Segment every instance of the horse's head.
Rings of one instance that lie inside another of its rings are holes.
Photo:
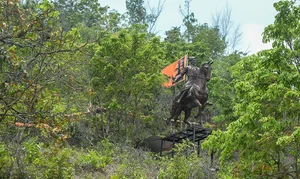
[[[205,81],[209,81],[211,76],[211,72],[212,70],[211,66],[213,62],[214,61],[208,61],[210,62],[203,63],[200,68],[200,72],[205,76],[203,77],[207,80]]]

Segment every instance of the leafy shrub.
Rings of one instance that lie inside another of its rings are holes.
[[[158,178],[161,179],[178,179],[197,178],[205,178],[204,175],[203,169],[204,165],[202,161],[201,163],[201,158],[198,157],[197,154],[196,150],[194,150],[194,144],[189,142],[185,143],[177,144],[175,150],[174,148],[175,154],[173,158],[165,157],[162,158],[160,166],[161,167],[158,173]]]
[[[77,163],[78,167],[81,167],[87,169],[95,170],[99,170],[105,169],[105,167],[113,161],[112,155],[113,153],[113,148],[112,150],[113,145],[106,139],[104,140],[103,140],[93,149],[88,150],[88,152],[81,151],[77,153]]]
[[[9,168],[10,168],[12,164],[11,163],[11,159],[9,155],[9,152],[6,150],[5,145],[4,143],[0,143],[0,178],[9,178]]]
[[[152,178],[156,178],[157,172],[157,167],[158,163],[157,162],[151,154],[141,150],[130,147],[131,146],[117,146],[115,150],[117,151],[116,156],[117,157],[115,162],[119,165],[113,167],[116,167],[115,172],[109,177],[112,179],[134,179],[138,178],[141,179]]]
[[[37,140],[35,139],[31,139],[23,144],[23,148],[25,152],[24,161],[25,171],[28,178],[72,178],[74,175],[74,165],[72,161],[73,152],[71,149],[65,148],[62,149],[53,147],[47,147],[42,143],[37,143]]]
[[[112,157],[106,154],[102,155],[102,152],[99,152],[93,149],[92,149],[87,152],[88,153],[80,152],[78,154],[78,161],[80,166],[85,168],[96,169],[103,169],[107,166],[106,165],[112,162]]]

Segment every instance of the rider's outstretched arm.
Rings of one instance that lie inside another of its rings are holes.
[[[176,77],[173,81],[173,83],[175,83],[179,81],[186,73],[187,72],[187,68],[185,68],[187,67],[183,68],[182,72],[178,75]]]

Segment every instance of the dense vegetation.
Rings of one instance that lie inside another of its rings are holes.
[[[96,0],[76,0],[72,1],[54,0],[0,0],[0,6],[0,174],[0,178],[187,178],[300,178],[300,18],[300,8],[296,1],[283,0],[273,4],[277,12],[274,23],[266,27],[263,34],[263,41],[272,43],[273,48],[251,55],[234,49],[239,37],[237,30],[226,29],[226,22],[220,13],[214,25],[200,24],[189,9],[190,1],[186,1],[182,12],[183,25],[168,30],[164,39],[155,33],[155,23],[162,9],[147,9],[143,0],[126,0],[127,13],[123,14],[102,5]],[[160,156],[147,150],[135,147],[141,140],[152,135],[162,135],[171,133],[178,129],[166,124],[164,120],[169,114],[171,100],[182,84],[166,89],[161,85],[166,79],[161,73],[162,68],[186,54],[196,56],[198,65],[213,58],[213,75],[209,85],[210,93],[209,99],[214,105],[205,109],[212,119],[205,126],[213,128],[213,134],[203,142],[201,156],[197,155],[194,144],[188,141],[177,146],[174,158]],[[218,168],[217,172],[210,170],[211,165],[208,155],[211,151],[215,153],[214,167]]]

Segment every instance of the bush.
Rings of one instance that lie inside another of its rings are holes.
[[[89,151],[82,150],[78,152],[77,151],[77,156],[76,167],[78,170],[82,169],[86,171],[86,170],[97,171],[104,171],[107,165],[113,162],[113,144],[111,143],[106,139],[99,142],[97,146],[92,149],[87,150]]]
[[[115,150],[117,152],[115,156],[116,158],[115,163],[118,163],[115,167],[115,169],[112,173],[110,177],[112,179],[137,179],[156,178],[157,172],[157,167],[158,163],[157,162],[151,154],[146,152],[139,149],[136,149],[126,145],[124,146],[117,146]]]
[[[78,165],[81,167],[88,169],[96,169],[94,170],[101,169],[105,169],[106,166],[112,162],[112,157],[108,154],[102,154],[102,152],[98,152],[93,149],[92,149],[87,152],[88,153],[82,152],[78,152],[77,157],[78,155]]]
[[[72,178],[74,175],[74,165],[72,161],[72,157],[74,152],[70,149],[66,148],[62,148],[62,149],[49,146],[50,147],[45,147],[43,143],[37,143],[37,140],[35,139],[31,139],[23,144],[23,148],[25,152],[24,161],[24,166],[26,178]]]
[[[178,179],[197,178],[205,178],[203,170],[204,166],[203,162],[201,162],[201,158],[198,157],[197,154],[196,150],[194,150],[194,144],[189,142],[186,143],[184,142],[180,144],[177,144],[175,150],[174,148],[175,154],[173,158],[165,157],[163,157],[160,165],[161,167],[158,174],[158,178],[161,179]]]
[[[6,150],[5,145],[4,143],[0,143],[0,178],[9,178],[10,168],[12,166],[11,161],[10,155],[8,151]]]

